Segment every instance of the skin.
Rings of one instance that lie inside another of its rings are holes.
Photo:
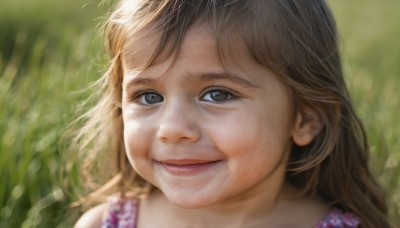
[[[238,195],[253,188],[273,188],[267,191],[276,196],[283,181],[288,153],[291,147],[291,107],[287,88],[267,69],[244,59],[244,70],[235,76],[238,80],[228,78],[217,54],[215,43],[207,29],[199,26],[190,30],[182,44],[182,49],[176,61],[168,71],[172,58],[147,68],[139,74],[124,74],[123,104],[124,137],[126,144],[127,154],[136,172],[161,190],[169,200],[182,207],[193,208],[208,206]],[[173,175],[163,165],[165,160],[187,160],[218,161],[213,166],[195,175]],[[226,99],[216,102],[208,91],[225,92]],[[129,72],[138,64],[127,60],[125,72]],[[146,100],[146,96],[154,96],[162,101],[149,104]],[[145,49],[143,53],[152,53]],[[137,56],[143,56],[139,50]]]
[[[200,214],[205,218],[211,214],[218,215],[229,212],[237,222],[232,224],[249,224],[248,220],[273,223],[270,219],[256,219],[257,215],[266,218],[265,214],[272,214],[294,196],[297,192],[284,183],[286,166],[294,138],[301,144],[309,143],[315,134],[308,130],[316,128],[307,123],[302,123],[302,116],[298,113],[297,124],[293,124],[292,107],[287,87],[268,69],[253,62],[244,49],[239,49],[238,54],[241,66],[236,68],[234,76],[226,72],[219,59],[215,41],[206,25],[198,23],[187,32],[180,51],[174,63],[171,56],[164,60],[156,59],[154,63],[138,73],[135,69],[140,69],[146,64],[156,46],[147,39],[134,41],[127,50],[124,61],[123,103],[124,136],[128,158],[136,172],[160,190],[160,194],[149,199],[143,210],[152,211],[164,204],[166,211],[174,212],[168,216],[164,215],[165,219],[176,225],[172,218],[188,218],[187,223],[193,223]],[[212,163],[206,167],[197,168],[198,163]],[[135,50],[134,55],[129,55],[129,50]],[[237,207],[245,208],[237,213]],[[145,215],[138,221],[146,221]],[[218,221],[218,217],[213,217],[212,221]],[[186,216],[173,216],[178,214]]]
[[[211,34],[207,25],[198,22],[187,33],[183,41],[179,54],[173,62],[172,57],[158,58],[148,67],[144,67],[153,53],[157,40],[157,36],[138,39],[127,46],[123,56],[124,71],[122,104],[124,128],[124,138],[127,155],[135,171],[158,189],[140,202],[138,227],[313,227],[328,212],[328,208],[318,199],[301,196],[298,191],[285,182],[286,165],[293,142],[301,146],[310,143],[321,127],[318,116],[312,110],[304,109],[298,113],[293,113],[288,88],[268,69],[255,63],[242,46],[238,45],[237,58],[240,65],[235,67],[235,75],[226,72],[219,58],[215,41]],[[95,221],[94,217],[100,218],[105,214],[105,209],[94,208],[83,216],[78,223],[83,227],[97,227],[97,225],[86,221]]]

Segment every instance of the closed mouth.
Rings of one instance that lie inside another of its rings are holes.
[[[165,160],[158,162],[167,172],[173,174],[173,175],[184,176],[190,176],[199,174],[204,173],[217,167],[222,160],[195,160],[189,159],[191,160],[184,159],[186,160]]]
[[[177,166],[186,166],[199,165],[203,165],[213,163],[215,163],[221,160],[198,160],[188,159],[184,159],[182,160],[169,160],[159,161],[162,163],[166,165]]]

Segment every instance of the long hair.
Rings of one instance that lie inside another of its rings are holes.
[[[133,39],[145,36],[147,31],[159,34],[158,44],[149,63],[163,51],[176,55],[187,30],[198,20],[208,23],[214,35],[221,61],[227,69],[236,61],[234,53],[238,42],[243,43],[254,61],[270,69],[288,86],[295,112],[305,107],[311,108],[317,112],[323,123],[323,129],[310,144],[304,147],[294,146],[291,152],[286,179],[306,195],[319,195],[330,205],[355,214],[362,220],[361,227],[389,227],[385,194],[368,169],[368,158],[369,150],[365,131],[361,122],[354,110],[343,76],[338,44],[337,30],[333,16],[324,0],[193,0],[122,0],[116,7],[106,25],[106,38],[110,59],[109,68],[99,81],[99,97],[95,106],[80,118],[86,122],[74,141],[80,145],[79,150],[87,154],[89,169],[102,170],[107,170],[107,175],[102,179],[97,179],[101,186],[91,195],[98,196],[102,193],[125,193],[133,188],[140,192],[147,182],[136,175],[125,154],[121,105],[123,72],[121,59],[128,43]],[[103,161],[102,168],[96,168],[95,163]],[[112,156],[113,164],[105,157]]]

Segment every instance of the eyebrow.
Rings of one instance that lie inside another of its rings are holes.
[[[234,74],[230,74],[223,72],[224,73],[214,72],[210,72],[206,73],[200,74],[200,80],[203,81],[224,80],[228,80],[245,87],[248,88],[258,88],[260,87],[253,83]],[[125,88],[130,88],[128,87],[136,86],[142,84],[150,84],[154,83],[158,80],[157,79],[149,78],[144,78],[138,75],[126,82]],[[190,76],[189,75],[188,80],[190,80],[196,76]]]
[[[210,73],[202,74],[200,78],[201,78],[202,81],[206,81],[219,80],[217,79],[224,80],[229,80],[242,85],[242,86],[252,88],[260,88],[257,85],[245,79],[234,74],[225,73],[216,73],[212,72]]]

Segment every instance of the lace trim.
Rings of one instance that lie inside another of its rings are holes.
[[[132,198],[127,198],[111,197],[109,201],[110,201],[110,208],[106,218],[103,222],[102,228],[136,228],[137,224],[136,218],[138,210],[138,200]]]
[[[339,210],[338,209],[334,209],[326,216],[319,222],[315,228],[356,228],[360,224],[360,220],[354,215],[350,213],[343,213]]]
[[[110,201],[110,208],[108,212],[107,216],[103,222],[102,228],[137,228],[137,216],[139,203],[137,199],[133,198],[125,198],[111,197],[109,201]],[[314,228],[356,228],[360,224],[360,220],[354,215],[350,213],[342,213],[339,209],[334,209],[317,224]]]

